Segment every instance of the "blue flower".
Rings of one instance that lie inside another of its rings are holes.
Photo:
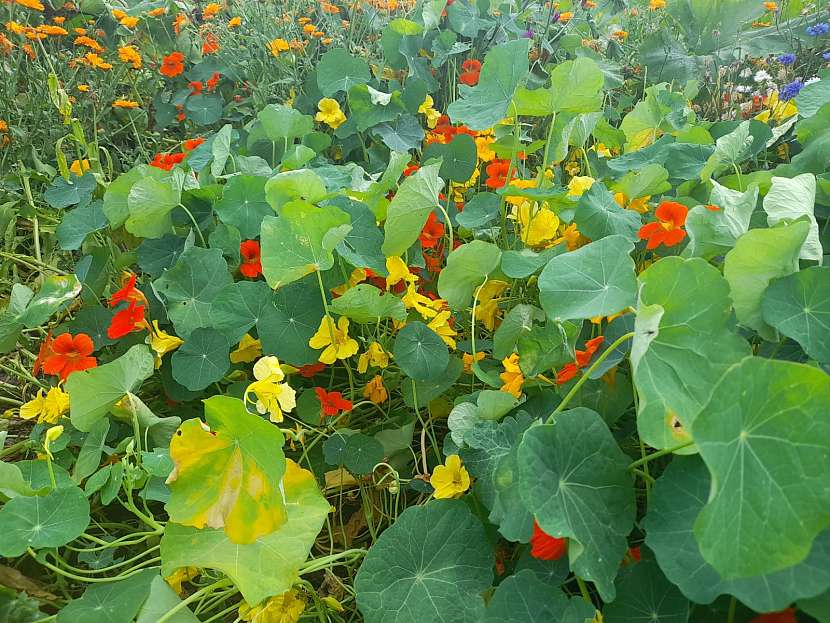
[[[808,35],[816,37],[824,35],[830,33],[830,24],[822,22],[811,26],[808,26],[805,31]]]
[[[792,82],[784,86],[780,93],[779,98],[780,101],[788,101],[792,99],[798,95],[801,90],[805,85],[800,79],[797,79]]]
[[[827,51],[822,54],[822,58],[826,61],[830,61],[830,51]]]
[[[778,61],[782,64],[787,66],[796,63],[796,55],[792,53],[786,53],[778,56]]]

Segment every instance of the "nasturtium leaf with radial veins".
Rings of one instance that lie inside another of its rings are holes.
[[[231,178],[223,189],[222,198],[214,204],[214,209],[221,222],[237,227],[244,239],[252,239],[259,236],[262,219],[266,216],[272,216],[274,211],[266,200],[265,190],[266,178],[248,175],[238,175]]]
[[[632,475],[627,468],[630,460],[621,450],[605,423],[597,413],[585,408],[575,408],[556,414],[554,422],[530,428],[525,432],[518,450],[518,486],[522,499],[542,529],[550,535],[569,539],[568,552],[571,570],[578,576],[594,583],[601,597],[607,601],[614,600],[616,593],[614,582],[620,563],[628,547],[627,536],[633,527],[636,508]]]
[[[646,443],[655,448],[673,447],[688,439],[688,430],[703,405],[707,401],[713,387],[728,367],[751,353],[748,344],[728,328],[732,308],[727,283],[716,268],[699,258],[686,260],[676,257],[662,258],[640,274],[639,308],[635,323],[631,354],[633,378],[639,397],[637,422],[639,434]]]
[[[395,340],[393,350],[395,361],[407,376],[417,381],[436,380],[445,371],[449,362],[449,354],[448,347],[436,333],[422,322],[416,321],[407,324],[398,334]]]
[[[162,574],[167,576],[180,567],[193,566],[221,571],[231,578],[249,604],[255,604],[268,597],[281,594],[290,589],[298,580],[298,571],[305,561],[331,507],[319,490],[313,475],[289,459],[284,462],[285,471],[280,483],[285,497],[283,522],[273,531],[247,544],[233,543],[224,530],[207,528],[199,529],[174,523],[168,523],[161,541]],[[262,446],[272,458],[282,442],[281,438],[276,447],[272,442]],[[256,429],[248,428],[252,435],[257,435]]]
[[[282,206],[279,217],[266,217],[262,222],[261,253],[263,273],[270,287],[277,289],[316,271],[326,271],[334,265],[333,250],[347,235],[351,229],[349,215],[333,205],[319,207],[304,201],[291,201]]]
[[[143,381],[150,377],[154,370],[154,359],[146,345],[135,345],[119,358],[98,367],[72,373],[66,381],[66,390],[70,397],[70,415],[73,426],[82,431],[88,432],[102,418],[106,417],[110,409],[128,393],[136,391]]]
[[[795,601],[807,597],[812,597],[830,587],[830,529],[818,534],[808,557],[802,562],[777,572],[729,581],[723,580],[714,568],[703,559],[693,532],[694,522],[707,501],[711,483],[707,468],[699,457],[675,457],[653,486],[648,511],[643,524],[646,535],[646,544],[655,553],[658,563],[665,574],[689,599],[697,603],[710,603],[721,594],[731,594],[755,611],[764,612],[782,610]]]
[[[383,532],[366,555],[356,576],[354,586],[357,596],[357,604],[367,623],[419,623],[426,621],[437,623],[480,623],[484,612],[484,601],[481,595],[492,584],[494,557],[492,548],[485,536],[484,526],[462,500],[434,500],[423,506],[414,506],[405,510],[393,525]]]
[[[376,324],[383,318],[392,318],[399,321],[406,320],[406,310],[403,302],[397,297],[390,293],[386,293],[371,284],[358,284],[332,301],[330,308],[334,313],[345,316],[360,324]]]
[[[204,401],[206,424],[197,418],[185,421],[171,441],[170,455],[176,467],[167,480],[172,495],[166,506],[171,521],[196,528],[220,528],[232,543],[249,544],[283,526],[286,521],[286,506],[278,484],[285,471],[285,458],[282,450],[283,438],[278,428],[256,415],[248,413],[241,400],[225,396],[214,396]]]
[[[830,267],[814,266],[774,281],[770,285],[764,293],[761,306],[764,320],[784,335],[793,339],[799,343],[808,355],[823,363],[830,363]]]
[[[450,307],[455,310],[464,309],[472,303],[475,291],[484,284],[485,280],[490,273],[498,267],[501,257],[501,250],[494,244],[480,240],[474,240],[453,250],[447,258],[446,266],[439,272],[437,285],[439,295],[446,300]]]
[[[156,569],[145,569],[123,580],[113,582],[90,584],[81,596],[67,604],[58,614],[56,623],[132,623],[144,603],[148,600],[153,582],[157,579],[163,582]],[[171,623],[181,623],[180,619],[173,618]]]
[[[194,329],[212,326],[210,314],[215,297],[228,285],[233,282],[221,249],[216,248],[210,249],[194,246],[185,250],[179,257],[174,266],[166,271],[153,282],[154,289],[160,296],[167,309],[168,318],[172,321],[177,335],[185,339]]]
[[[195,330],[185,339],[184,344],[173,353],[171,360],[173,378],[179,383],[191,391],[203,390],[213,383],[220,381],[230,368],[229,355],[231,344],[226,336],[217,330],[210,328],[200,328]]]
[[[694,530],[703,558],[713,566],[724,579],[732,579],[768,573],[795,565],[806,558],[817,534],[830,526],[830,488],[826,479],[830,470],[830,421],[827,417],[827,406],[830,402],[830,377],[821,370],[802,364],[750,357],[726,371],[692,426],[692,435],[712,476],[712,488],[708,501],[695,522]]]
[[[311,276],[279,289],[274,295],[274,309],[260,318],[257,324],[257,331],[265,355],[275,355],[281,360],[297,366],[313,363],[318,359],[319,351],[309,348],[308,341],[316,332],[324,315],[324,310],[318,286],[315,278]]]
[[[569,599],[559,587],[542,581],[533,571],[526,569],[510,576],[500,583],[488,605],[483,623],[572,623],[583,623],[584,619],[574,619],[569,616]],[[595,613],[594,609],[586,604],[578,596],[570,600],[579,600],[587,609],[585,613],[589,617],[593,617]]]
[[[584,246],[574,251],[557,256],[550,260],[539,276],[540,303],[549,318],[572,319],[581,319],[614,314],[634,304],[636,300],[636,280],[633,261],[629,255],[635,246],[622,235],[610,235]]]
[[[210,314],[212,321],[211,327],[224,334],[234,346],[242,336],[269,316],[277,313],[273,301],[274,293],[263,281],[239,281],[228,285],[219,292],[214,300],[210,310]]]
[[[622,570],[617,580],[617,598],[603,608],[603,615],[609,622],[620,623],[639,623],[646,620],[650,623],[687,623],[690,611],[690,604],[686,597],[666,578],[658,565],[647,551],[643,550],[642,559],[629,567]]]
[[[438,207],[438,194],[443,185],[443,181],[438,175],[441,163],[435,162],[422,167],[403,181],[387,208],[384,226],[384,239],[381,250],[385,256],[401,256],[417,240],[430,213]]]

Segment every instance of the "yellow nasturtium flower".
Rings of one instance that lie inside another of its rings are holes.
[[[572,197],[579,197],[585,192],[590,189],[595,181],[594,177],[586,176],[574,176],[569,182],[567,196]]]
[[[779,92],[775,91],[768,96],[766,104],[766,109],[756,116],[755,119],[764,123],[768,123],[771,118],[776,121],[782,121],[797,114],[798,110],[797,106],[794,100],[782,101],[779,98]]]
[[[424,102],[419,106],[418,113],[425,114],[428,128],[433,129],[437,124],[437,122],[441,115],[439,111],[433,108],[434,101],[430,95],[426,95]]]
[[[383,383],[382,377],[380,375],[376,375],[364,386],[363,396],[376,404],[383,404],[388,398],[388,393]]]
[[[459,496],[469,489],[471,482],[469,474],[463,465],[459,455],[454,454],[447,457],[444,465],[436,466],[430,478],[430,482],[435,490],[434,497],[437,499],[443,499],[454,498]]]
[[[559,217],[543,203],[540,207],[536,202],[525,201],[519,207],[514,209],[512,216],[519,223],[521,230],[521,239],[527,247],[538,247],[549,246],[556,237],[560,222]]]
[[[346,116],[342,111],[339,104],[335,99],[329,98],[323,98],[318,103],[318,108],[319,112],[315,115],[315,120],[319,122],[324,123],[333,129],[336,129],[346,121]]]
[[[37,418],[38,423],[56,424],[60,420],[61,416],[69,411],[70,404],[69,395],[59,387],[52,387],[44,396],[44,389],[39,389],[36,397],[21,406],[19,412],[20,417],[27,420]]]
[[[454,338],[457,334],[456,332],[449,323],[450,311],[441,311],[426,325],[433,331],[453,350],[456,348],[456,342]]]
[[[342,296],[344,293],[358,284],[366,280],[367,276],[366,270],[362,268],[355,268],[352,272],[347,282],[332,289],[332,293]]]
[[[485,353],[481,352],[474,353],[476,354],[467,353],[462,353],[463,371],[468,374],[473,373],[472,367],[474,363],[483,360],[485,357]]]
[[[76,159],[70,164],[69,171],[80,177],[87,171],[90,169],[90,163],[88,159],[84,159],[80,160]]]
[[[434,302],[427,297],[417,292],[414,284],[410,283],[402,299],[407,309],[414,309],[425,319],[430,319],[436,316],[437,312],[433,307]]]
[[[369,366],[380,368],[386,368],[389,363],[389,356],[383,348],[378,342],[372,342],[364,353],[360,355],[358,362],[358,372],[362,374],[366,372]]]
[[[176,336],[168,333],[160,328],[157,320],[152,321],[152,330],[150,331],[149,342],[151,347],[155,354],[155,368],[160,368],[162,361],[162,357],[167,353],[175,350],[183,344],[183,340]]]
[[[45,452],[51,460],[53,457],[50,448],[51,443],[58,439],[62,434],[65,428],[61,425],[56,426],[52,426],[46,431],[44,443]]]
[[[386,285],[387,289],[403,280],[409,284],[417,282],[418,277],[410,272],[405,262],[399,257],[393,256],[386,259],[386,267],[389,274],[386,278]]]
[[[240,606],[238,612],[239,620],[251,623],[296,623],[300,618],[307,604],[297,590],[291,589],[285,593],[270,598],[253,607],[244,602]]]
[[[260,414],[268,413],[272,422],[283,422],[283,412],[290,412],[296,405],[296,395],[294,389],[287,384],[282,382],[285,376],[277,357],[267,356],[258,360],[253,369],[254,376],[256,380],[247,387],[244,396],[245,403],[252,402],[251,394],[256,398],[255,407]]]
[[[309,340],[309,346],[314,349],[324,349],[319,358],[320,363],[331,364],[338,359],[347,359],[357,353],[359,346],[356,340],[348,336],[349,319],[341,315],[336,324],[330,316],[324,316],[317,331]]]
[[[230,361],[233,363],[249,363],[255,360],[262,355],[262,348],[260,340],[254,338],[246,333],[241,339],[236,349],[230,353]]]
[[[195,578],[200,574],[200,570],[197,567],[190,566],[186,567],[179,567],[170,575],[164,578],[167,584],[175,591],[177,595],[181,596],[183,592],[182,584]]]
[[[499,319],[499,309],[500,295],[506,290],[509,285],[507,282],[499,280],[488,280],[486,284],[480,289],[478,296],[478,305],[476,309],[476,320],[481,322],[488,330],[494,330]]]
[[[518,354],[514,353],[501,361],[505,371],[500,374],[500,378],[504,383],[500,389],[518,398],[522,395],[522,386],[524,382],[524,377],[519,366],[519,358]]]

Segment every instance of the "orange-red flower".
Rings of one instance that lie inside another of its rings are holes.
[[[202,49],[203,55],[212,54],[218,51],[220,47],[218,40],[214,34],[210,32],[206,32],[203,37],[203,42]]]
[[[190,95],[198,95],[202,94],[203,88],[203,83],[199,81],[192,81],[187,84],[191,90]]]
[[[156,154],[154,160],[149,163],[152,166],[169,172],[175,165],[181,163],[187,154],[183,153],[167,154]]]
[[[221,74],[218,72],[214,72],[209,79],[205,83],[207,87],[208,91],[213,91],[217,86],[221,79]]]
[[[192,151],[198,147],[203,143],[204,143],[205,139],[201,137],[195,137],[197,138],[189,139],[184,141],[182,146],[184,151],[188,152]]]
[[[653,249],[662,244],[667,247],[671,247],[680,243],[685,237],[687,232],[683,229],[688,211],[687,207],[680,203],[672,201],[663,201],[657,208],[655,212],[656,221],[647,223],[640,228],[638,235],[640,239],[647,241],[646,249]]]
[[[444,224],[439,221],[434,211],[430,213],[419,237],[421,244],[423,248],[434,248],[443,237],[445,229]]]
[[[531,548],[531,556],[540,560],[559,560],[567,551],[567,539],[554,537],[546,533],[539,527],[538,523],[534,519],[533,533],[530,540]]]
[[[341,392],[336,391],[330,392],[326,392],[322,387],[315,387],[315,392],[321,403],[321,410],[323,415],[331,417],[339,415],[343,411],[350,411],[352,408],[352,402],[343,398]]]
[[[459,76],[459,80],[463,83],[469,86],[474,86],[478,84],[481,69],[482,65],[480,61],[472,59],[467,59],[462,64],[462,72]]]
[[[51,331],[49,331],[41,344],[38,354],[34,362],[32,372],[33,376],[38,376],[46,359],[53,355],[52,344],[53,341]]]
[[[256,278],[262,273],[261,254],[260,245],[258,241],[254,240],[246,240],[241,243],[240,248],[240,253],[242,261],[239,268],[241,274],[250,278]]]
[[[142,330],[148,326],[144,315],[145,305],[138,305],[135,301],[131,301],[127,307],[117,312],[112,319],[107,331],[107,334],[110,339],[119,339],[134,331]]]
[[[97,357],[91,356],[95,346],[89,335],[82,333],[73,336],[67,332],[52,340],[50,347],[52,353],[46,357],[42,367],[43,372],[52,375],[59,375],[64,382],[70,374],[74,372],[97,367]]]
[[[568,363],[557,372],[556,379],[556,384],[563,384],[569,381],[575,377],[579,370],[587,366],[595,353],[604,341],[604,337],[600,336],[587,341],[585,345],[585,350],[576,350],[575,362]]]
[[[110,307],[114,307],[121,303],[139,302],[146,303],[146,297],[135,287],[137,276],[131,273],[122,287],[111,296],[109,300]]]
[[[299,368],[299,374],[305,378],[311,378],[320,372],[324,370],[327,366],[323,363],[318,361],[314,363],[305,365]]]
[[[505,186],[510,165],[510,161],[505,159],[494,159],[486,166],[487,180],[485,182],[488,188],[496,189]]]
[[[160,70],[163,75],[172,78],[181,74],[184,70],[184,56],[181,52],[175,51],[164,57]]]
[[[750,620],[750,623],[797,623],[797,619],[795,615],[795,608],[787,608],[787,609],[777,612],[762,614]]]

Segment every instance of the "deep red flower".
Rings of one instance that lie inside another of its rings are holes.
[[[140,330],[147,327],[147,323],[144,315],[145,305],[138,305],[135,301],[131,301],[128,307],[117,312],[112,319],[107,331],[107,334],[110,339],[119,339],[134,331]]]
[[[496,189],[504,186],[507,182],[507,176],[510,166],[510,161],[505,159],[494,159],[487,165],[486,170],[487,176],[486,184],[488,188]]]
[[[262,273],[261,254],[260,245],[258,241],[254,240],[246,240],[241,243],[240,248],[240,253],[242,260],[239,269],[241,274],[250,278],[256,278]]]
[[[58,375],[64,381],[73,372],[97,367],[97,358],[91,355],[94,350],[94,344],[89,335],[82,333],[73,336],[67,332],[51,341],[51,354],[45,358],[41,369],[47,374]]]
[[[203,90],[203,83],[199,81],[192,81],[187,84],[191,90],[190,95],[198,95],[202,94]]]
[[[221,74],[218,72],[214,72],[209,79],[205,83],[207,87],[208,91],[212,91],[216,88],[219,83],[221,79]]]
[[[687,235],[683,228],[688,211],[687,207],[681,203],[670,201],[663,201],[657,208],[655,212],[656,221],[647,223],[641,227],[638,233],[640,239],[647,241],[646,249],[653,249],[662,244],[667,247],[677,246]]]
[[[630,561],[635,563],[641,561],[641,550],[640,546],[630,547],[627,554]]]
[[[459,76],[459,80],[463,83],[469,86],[474,86],[478,83],[482,66],[480,61],[473,59],[467,59],[462,64],[462,72]]]
[[[403,174],[406,178],[407,177],[411,175],[417,171],[420,167],[418,164],[410,164],[404,169]]]
[[[315,363],[302,366],[299,369],[299,374],[305,378],[310,378],[314,376],[318,373],[326,369],[326,364],[319,362],[315,362]]]
[[[762,614],[750,620],[750,623],[797,623],[797,619],[795,615],[795,608],[787,608],[787,609],[777,612]]]
[[[534,519],[533,533],[530,540],[531,548],[531,556],[540,560],[559,560],[567,551],[567,539],[554,537],[546,533],[539,527],[538,523]]]
[[[434,248],[443,237],[445,230],[444,224],[439,221],[434,211],[430,213],[419,237],[421,244],[423,248]]]
[[[186,155],[183,151],[182,153],[168,154],[156,154],[154,160],[149,163],[152,166],[166,171],[170,171],[175,166],[183,161]]]
[[[427,253],[423,254],[427,271],[434,274],[439,273],[442,268],[443,259],[441,255],[434,255]]]
[[[342,411],[350,411],[352,408],[352,402],[343,398],[341,392],[334,391],[332,392],[326,392],[322,387],[315,387],[315,392],[321,403],[321,409],[324,416],[337,416]]]

